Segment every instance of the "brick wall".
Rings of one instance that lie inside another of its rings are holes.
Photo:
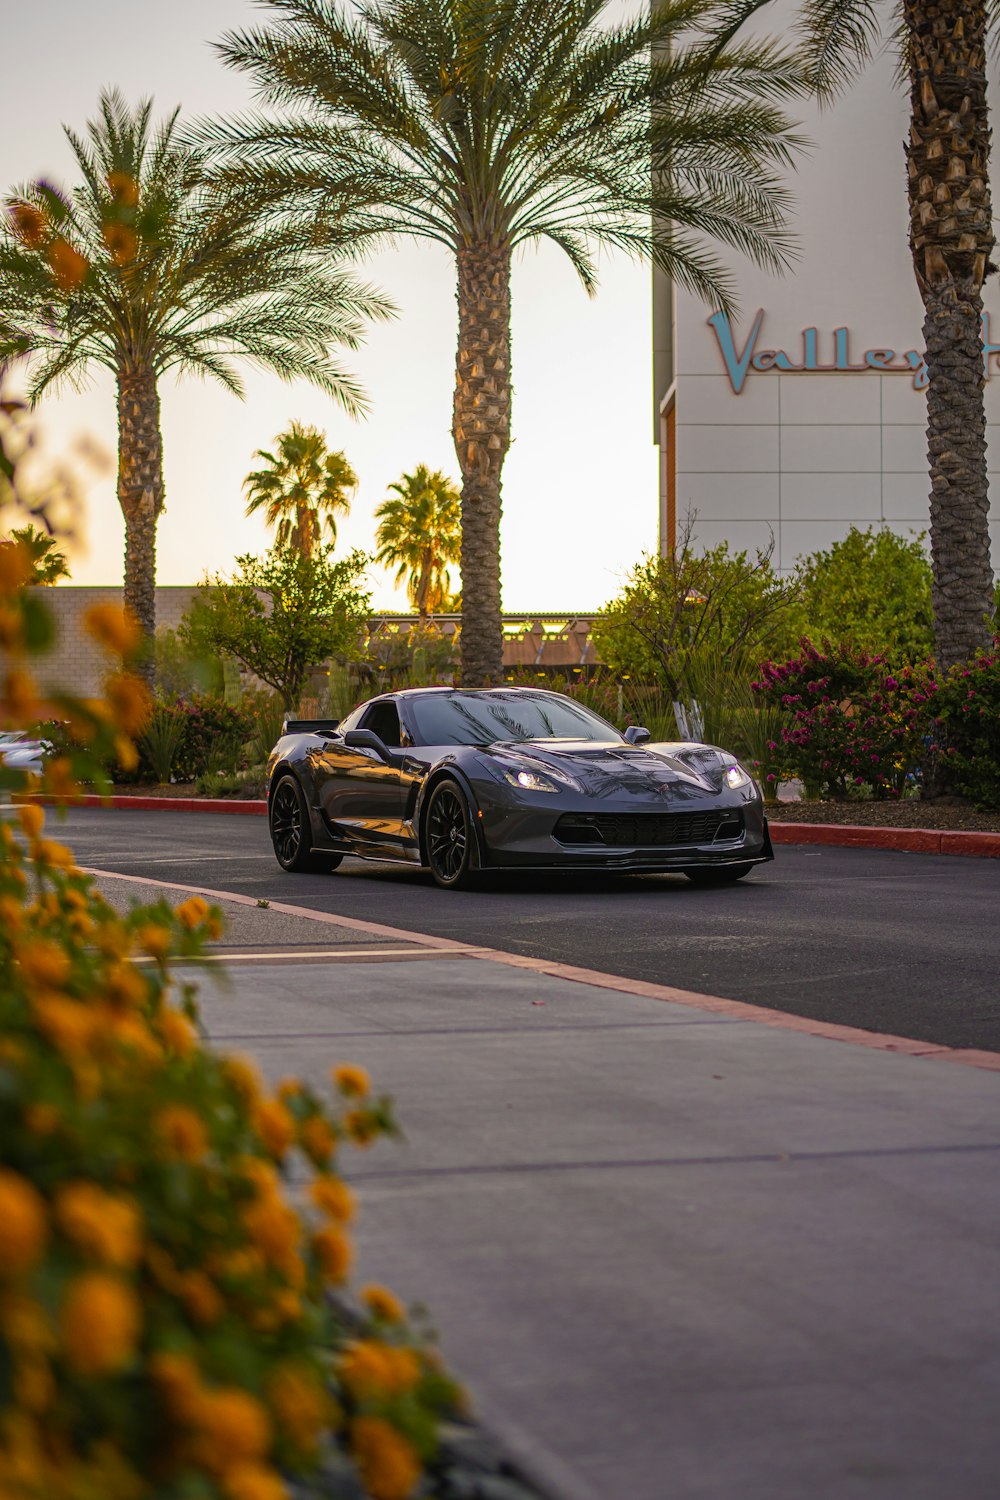
[[[100,695],[102,680],[109,668],[109,659],[83,630],[81,621],[85,611],[95,603],[122,603],[121,587],[58,586],[39,589],[56,625],[56,640],[52,651],[43,657],[33,658],[32,670],[43,691],[62,689],[86,698]],[[156,594],[157,627],[176,628],[196,593],[195,586],[157,587]],[[0,651],[0,674],[5,666],[4,654]]]

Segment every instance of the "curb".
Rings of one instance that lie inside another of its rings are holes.
[[[971,857],[1000,858],[1000,833],[910,828],[875,828],[863,825],[818,824],[768,821],[772,843],[870,848]],[[177,811],[259,816],[266,815],[266,800],[252,800],[113,795],[106,798],[93,794],[81,794],[67,805],[141,811]],[[31,801],[46,805],[65,805],[62,800],[45,794],[14,794],[14,802]]]
[[[472,947],[457,940],[274,900],[268,908],[280,914],[304,917],[319,924],[422,945],[429,951],[499,964],[615,992],[654,999],[729,1018],[916,1059],[949,1062],[1000,1073],[1000,1052],[949,1047],[941,1044],[819,1020],[751,1003],[570,965],[560,961],[538,958],[483,946]],[[244,894],[82,866],[83,874],[223,901],[246,907],[256,907],[256,898]]]
[[[876,828],[860,825],[832,825],[770,821],[768,825],[772,841],[776,844],[818,845],[885,849],[900,851],[992,858],[1000,858],[1000,833],[935,830],[915,828]]]
[[[198,812],[266,816],[267,805],[265,800],[244,800],[229,798],[182,798],[147,796],[130,796],[112,795],[106,798],[96,794],[82,794],[65,799],[46,794],[13,794],[13,802],[33,802],[46,806],[91,807],[108,808],[114,810]]]

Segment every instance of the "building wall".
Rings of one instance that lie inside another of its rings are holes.
[[[922,350],[922,308],[910,265],[902,142],[907,126],[906,96],[892,85],[892,57],[885,56],[838,104],[803,121],[814,150],[789,182],[797,205],[793,226],[799,258],[782,278],[733,262],[739,310],[731,325],[730,373],[712,317],[716,310],[685,293],[656,289],[653,304],[661,321],[672,304],[673,383],[656,382],[657,409],[673,406],[677,441],[666,451],[661,482],[661,545],[670,545],[666,492],[673,465],[678,528],[691,515],[695,540],[709,547],[724,539],[737,548],[774,545],[776,565],[788,571],[800,557],[843,537],[852,526],[886,526],[917,536],[929,526],[924,391],[918,388]],[[991,473],[1000,481],[1000,357],[993,355],[987,391]],[[994,342],[1000,344],[1000,288],[990,281],[986,295]],[[759,310],[764,313],[750,353],[773,368],[738,368]],[[864,368],[838,372],[781,369],[785,365],[835,365],[838,357]],[[1000,508],[993,506],[993,562],[1000,553]],[[897,373],[880,371],[890,350]],[[803,330],[815,329],[814,343],[804,346]],[[666,342],[661,328],[653,338],[658,349]]]

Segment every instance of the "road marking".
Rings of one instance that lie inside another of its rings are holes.
[[[359,932],[422,945],[442,953],[466,952],[468,956],[596,987],[657,1000],[821,1038],[922,1059],[953,1062],[990,1071],[1000,1071],[1000,1053],[976,1049],[957,1049],[904,1037],[820,1021],[745,1002],[601,972],[550,960],[530,957],[483,946],[471,950],[455,940],[271,900],[269,910]],[[84,874],[176,891],[255,908],[258,898],[206,887],[167,882],[81,866]]]
[[[403,958],[416,959],[433,957],[439,958],[478,956],[483,950],[472,945],[443,954],[437,950],[410,947],[406,948],[390,948],[386,947],[346,949],[331,947],[321,950],[284,950],[268,952],[247,952],[236,950],[202,955],[198,962],[221,963],[227,964],[253,961],[264,962],[292,962],[320,959],[331,961],[364,958]],[[143,957],[136,962],[152,963],[156,960]]]

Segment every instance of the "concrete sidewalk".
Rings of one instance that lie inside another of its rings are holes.
[[[359,1272],[431,1307],[447,1357],[472,1389],[481,1417],[561,1500],[992,1500],[1000,1488],[1000,1074],[851,1045],[460,955],[358,939],[299,918],[243,907],[229,995],[205,981],[204,1018],[220,1046],[254,1054],[272,1078],[294,1073],[321,1081],[334,1060],[359,1061],[395,1099],[408,1141],[352,1157],[346,1166],[360,1193]],[[101,881],[118,902],[166,893]]]

